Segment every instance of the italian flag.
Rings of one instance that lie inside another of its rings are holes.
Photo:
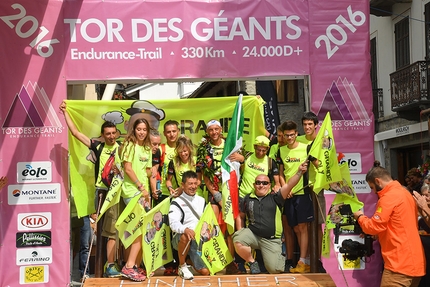
[[[238,185],[240,177],[240,163],[229,159],[229,156],[236,152],[238,152],[242,146],[242,139],[244,123],[244,116],[242,102],[243,95],[240,94],[236,103],[228,133],[225,143],[221,162],[222,180],[222,208],[223,218],[227,226],[229,233],[233,235],[234,229],[234,220],[239,214],[238,203],[239,205],[238,192]]]

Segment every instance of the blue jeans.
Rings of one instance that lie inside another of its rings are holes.
[[[85,268],[89,254],[89,249],[91,238],[91,228],[89,216],[85,216],[84,218],[83,216],[84,225],[81,227],[80,232],[80,241],[79,262],[79,267],[80,275],[83,276]],[[88,266],[85,274],[89,275],[89,266]]]

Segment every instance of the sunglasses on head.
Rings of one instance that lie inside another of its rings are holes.
[[[257,181],[259,180],[255,181],[255,185],[264,185],[265,186],[269,184],[271,182],[265,181]]]

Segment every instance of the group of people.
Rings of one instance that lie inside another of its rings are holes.
[[[135,195],[141,197],[140,203],[147,208],[158,204],[168,197],[172,198],[170,209],[169,223],[172,231],[172,247],[179,252],[174,252],[174,261],[164,266],[166,275],[179,275],[187,280],[193,277],[186,260],[188,254],[195,270],[201,274],[210,274],[199,257],[195,255],[194,229],[206,203],[210,204],[217,219],[222,209],[222,196],[221,159],[225,143],[220,122],[216,120],[210,120],[206,127],[206,141],[195,147],[189,138],[179,134],[179,122],[172,120],[164,121],[163,132],[166,142],[161,144],[161,133],[152,128],[144,116],[129,124],[129,128],[122,143],[117,142],[118,138],[117,128],[113,123],[105,122],[101,128],[101,138],[91,139],[78,130],[67,112],[67,106],[64,101],[60,106],[71,134],[93,152],[95,167],[95,183],[96,211],[101,207],[100,194],[107,193],[108,187],[102,179],[101,172],[110,155],[115,154],[115,166],[122,166],[124,173],[124,180],[121,190],[122,203],[110,208],[103,217],[102,236],[107,238],[106,250],[107,256],[104,273],[106,277],[124,276],[136,281],[142,281],[146,279],[142,258],[142,238],[138,237],[125,252],[125,264],[120,268],[115,257],[117,232],[115,228],[115,223],[123,204],[127,205]],[[243,150],[230,155],[230,160],[241,164],[242,177],[239,189],[240,203],[240,216],[236,218],[236,232],[232,234],[225,233],[226,242],[232,256],[241,257],[248,265],[251,273],[258,274],[262,265],[270,273],[290,272],[309,273],[308,234],[308,223],[313,220],[313,209],[308,187],[307,156],[307,145],[296,141],[298,134],[297,125],[293,122],[287,121],[278,127],[278,143],[270,146],[270,140],[264,136],[256,136],[252,151],[247,152]],[[294,244],[293,231],[297,234],[300,250],[300,259],[296,267],[292,269],[292,260]],[[307,143],[312,142],[316,135],[317,117],[311,113],[312,128],[307,131],[304,139]],[[226,266],[226,274],[237,274],[241,272],[235,261]],[[288,262],[282,253],[282,241],[283,233],[287,244]],[[261,250],[261,262],[256,263],[252,250]],[[274,208],[266,208],[267,204]]]
[[[178,121],[169,120],[164,123],[163,132],[166,142],[161,144],[161,134],[143,118],[135,120],[131,125],[122,143],[117,143],[118,134],[114,124],[105,121],[101,128],[101,140],[94,140],[79,132],[68,114],[64,101],[60,107],[72,135],[94,152],[96,165],[95,178],[96,200],[99,194],[107,191],[108,187],[101,179],[101,171],[109,156],[116,150],[115,163],[123,167],[124,177],[121,195],[126,206],[135,195],[141,197],[140,204],[150,208],[171,197],[169,224],[171,229],[174,260],[165,266],[164,275],[178,275],[185,279],[192,279],[194,275],[189,268],[190,261],[196,272],[206,276],[210,272],[200,257],[194,231],[206,205],[210,204],[217,219],[223,209],[222,192],[221,161],[225,142],[222,133],[222,127],[219,121],[211,120],[207,123],[205,139],[196,147],[187,136],[180,135]],[[230,155],[229,160],[241,164],[241,181],[239,187],[239,215],[235,220],[235,232],[229,235],[227,230],[224,235],[229,251],[235,260],[226,267],[226,274],[237,274],[246,270],[237,266],[245,262],[251,274],[261,273],[263,268],[270,273],[310,273],[309,240],[309,223],[318,217],[318,224],[324,223],[326,215],[324,193],[320,192],[317,197],[319,214],[314,214],[312,198],[312,183],[315,178],[316,170],[312,163],[313,157],[309,153],[310,147],[317,134],[318,118],[311,112],[306,112],[302,119],[304,135],[298,136],[298,125],[292,121],[286,121],[277,127],[277,143],[273,144],[266,136],[260,135],[255,138],[252,151],[243,150]],[[354,215],[365,233],[379,236],[385,266],[381,286],[390,286],[399,280],[414,284],[424,273],[424,257],[418,234],[414,238],[410,232],[416,226],[403,224],[405,218],[416,217],[417,206],[409,192],[394,180],[386,169],[376,166],[369,171],[366,180],[380,198],[374,216],[368,217],[358,210]],[[104,217],[102,234],[107,238],[107,259],[104,275],[108,277],[123,276],[140,282],[146,279],[142,258],[142,238],[138,237],[125,252],[125,265],[121,268],[117,266],[115,255],[115,239],[117,235],[114,226],[121,208],[117,206],[110,208]],[[424,219],[429,220],[430,208],[422,203],[423,196],[417,193],[415,198]],[[299,247],[299,258],[294,262],[295,236]],[[321,250],[322,228],[319,228],[319,249]],[[286,242],[286,253],[282,252],[282,241]],[[324,271],[321,263],[319,271]],[[97,202],[96,207],[100,206],[101,202]]]

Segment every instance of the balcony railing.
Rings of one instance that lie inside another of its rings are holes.
[[[422,105],[426,105],[429,104],[428,75],[428,68],[429,62],[425,61],[418,61],[399,70],[391,74],[390,73],[391,91],[391,105],[393,111],[399,111],[410,110],[418,108]]]

